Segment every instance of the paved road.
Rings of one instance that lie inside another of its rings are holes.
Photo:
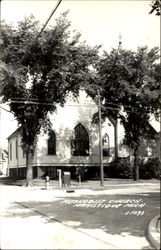
[[[21,187],[1,186],[1,213],[2,217],[1,230],[3,232],[1,237],[2,249],[64,249],[73,249],[154,249],[150,245],[147,238],[147,230],[149,222],[155,215],[159,214],[160,208],[159,199],[160,195],[159,184],[149,184],[147,185],[137,185],[114,187],[107,188],[103,190],[91,190],[87,189],[77,190],[73,193],[60,190],[55,191],[51,190],[29,189]]]

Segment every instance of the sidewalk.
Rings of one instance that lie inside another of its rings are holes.
[[[80,183],[79,182],[75,180],[71,180],[70,185],[71,188],[81,189],[83,188],[87,188],[98,189],[96,188],[102,189],[107,187],[108,186],[119,186],[138,185],[151,184],[155,184],[159,183],[159,180],[154,179],[146,180],[141,180],[135,181],[132,179],[119,179],[105,178],[103,187],[100,186],[100,180],[90,180],[84,181]],[[7,178],[0,178],[0,183],[17,186],[25,186],[25,179],[19,180],[14,180]],[[45,186],[45,180],[43,179],[33,179],[33,186],[35,187],[39,187],[44,188]],[[59,185],[59,184],[58,180],[50,180],[50,188],[62,189]]]

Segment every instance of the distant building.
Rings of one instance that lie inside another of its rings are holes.
[[[64,107],[58,107],[57,112],[51,115],[52,129],[47,135],[43,131],[38,137],[33,163],[33,169],[34,177],[42,177],[46,175],[56,178],[58,169],[69,170],[74,177],[77,167],[86,167],[89,177],[93,177],[99,174],[100,165],[99,152],[99,134],[98,125],[92,122],[93,114],[98,111],[97,103],[87,96],[85,92],[81,90],[79,98],[75,99],[69,97]],[[20,129],[18,129],[8,137],[9,162],[8,167],[10,176],[15,177],[24,178],[26,171],[26,159],[21,144]],[[114,161],[116,153],[115,152],[116,146],[115,141],[115,127],[113,121],[110,119],[106,119],[102,125],[103,162],[105,170],[107,168],[110,162]],[[142,156],[151,157],[157,157],[156,131],[149,124],[148,126],[150,137],[146,136],[145,142],[139,152]],[[117,141],[118,157],[128,157],[132,154],[128,147],[122,146],[122,141],[124,137],[124,130],[122,124],[121,126],[118,120],[118,136]]]
[[[7,150],[3,149],[1,149],[0,152],[0,175],[5,176],[9,175],[8,174],[8,154]]]

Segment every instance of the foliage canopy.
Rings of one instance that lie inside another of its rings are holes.
[[[84,42],[80,42],[80,34],[75,32],[72,35],[70,31],[70,23],[67,19],[67,11],[57,19],[55,25],[48,28],[42,33],[44,34],[32,43],[37,36],[40,30],[40,24],[31,16],[18,23],[16,28],[6,24],[7,23],[2,23],[2,40],[1,49],[3,52],[1,56],[1,94],[3,97],[3,101],[9,101],[10,108],[22,129],[22,140],[25,148],[27,145],[30,149],[34,144],[41,127],[48,128],[50,127],[50,123],[47,117],[47,112],[55,112],[57,104],[64,105],[68,93],[71,92],[76,95],[78,94],[79,88],[82,81],[85,81],[84,74],[89,72],[88,67],[96,60],[99,47],[92,48]]]
[[[151,12],[150,10],[149,14],[155,13],[155,15],[160,16],[161,14],[161,0],[153,0],[151,3]]]
[[[27,177],[27,186],[32,179],[32,173],[31,169],[35,145],[37,137],[42,128],[46,130],[50,130],[51,124],[47,114],[56,110],[57,104],[64,105],[67,96],[71,91],[74,96],[78,94],[81,83],[86,81],[86,76],[89,72],[89,67],[98,57],[99,46],[93,47],[88,46],[85,42],[80,42],[80,34],[76,32],[70,33],[70,23],[67,19],[67,11],[57,19],[55,25],[48,28],[44,31],[42,36],[38,37],[40,30],[40,24],[31,16],[18,23],[17,28],[2,22],[1,29],[1,42],[0,73],[1,87],[0,94],[3,98],[3,102],[9,102],[10,109],[21,128],[21,133],[23,148],[26,153]]]

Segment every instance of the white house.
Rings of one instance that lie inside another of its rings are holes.
[[[92,123],[93,114],[98,111],[97,103],[87,96],[85,92],[81,90],[79,98],[75,99],[73,97],[69,97],[64,107],[58,106],[57,108],[57,112],[49,116],[52,123],[52,130],[47,135],[42,131],[38,138],[38,140],[35,151],[33,165],[33,169],[34,177],[41,177],[47,175],[54,178],[57,176],[57,169],[67,170],[67,169],[74,173],[76,168],[80,166],[88,168],[89,175],[96,174],[98,173],[100,164],[99,149],[99,129],[97,124]],[[20,130],[18,129],[8,137],[9,165],[8,164],[9,170],[11,176],[18,176],[21,178],[25,177],[25,166],[26,162],[25,155],[21,146]],[[106,119],[102,125],[103,162],[104,168],[108,167],[109,163],[113,161],[115,157],[115,134],[114,125],[110,119]],[[121,146],[124,135],[124,130],[118,121],[118,134],[117,138],[118,152],[118,157],[128,157],[130,154],[130,150],[126,147]],[[152,153],[156,157],[156,144]]]
[[[7,150],[1,148],[0,151],[0,175],[5,176],[9,175],[8,174],[8,154]]]

